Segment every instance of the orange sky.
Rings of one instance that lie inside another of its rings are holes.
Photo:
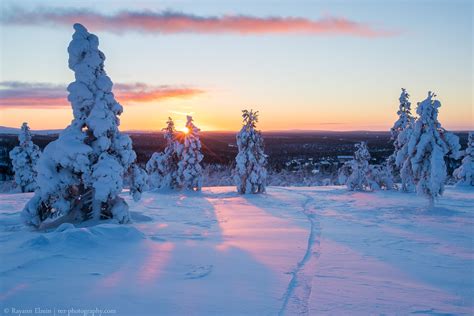
[[[241,123],[241,109],[260,110],[259,129],[266,130],[388,130],[397,118],[398,100],[402,86],[410,93],[414,114],[417,103],[425,98],[429,90],[435,91],[442,104],[439,119],[444,127],[451,130],[474,129],[472,65],[472,5],[467,1],[454,4],[442,1],[426,6],[423,1],[345,2],[343,6],[330,2],[306,2],[296,5],[291,1],[273,5],[245,2],[238,13],[226,2],[176,2],[171,13],[148,2],[112,2],[106,11],[91,0],[67,3],[56,0],[45,0],[41,10],[24,2],[6,0],[1,3],[5,16],[0,21],[0,126],[19,127],[26,121],[34,129],[62,129],[71,122],[72,112],[67,102],[66,86],[75,79],[68,65],[67,47],[72,35],[72,20],[84,23],[100,39],[100,48],[106,56],[105,69],[114,83],[114,94],[125,110],[121,118],[121,130],[161,130],[169,116],[173,117],[177,126],[184,125],[186,113],[193,115],[197,126],[204,130],[239,130]],[[91,10],[84,11],[85,2],[89,4]]]

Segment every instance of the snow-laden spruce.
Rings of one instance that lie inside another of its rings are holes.
[[[355,145],[356,149],[353,159],[344,163],[338,171],[337,182],[339,184],[343,184],[347,186],[349,190],[368,191],[381,190],[391,190],[397,188],[390,170],[385,163],[380,165],[370,165],[369,162],[371,156],[368,150],[366,142],[362,142]]]
[[[336,180],[336,184],[342,185],[346,185],[348,179],[351,174],[351,165],[352,159],[351,161],[347,161],[340,167],[338,171]]]
[[[406,152],[402,150],[404,145],[407,143],[413,130],[415,120],[411,112],[411,104],[409,101],[409,95],[403,87],[399,100],[399,109],[397,113],[399,117],[391,129],[391,139],[393,140],[394,152],[387,160],[387,167],[389,172],[396,178],[400,177],[402,185],[401,186],[402,191],[409,192],[414,192],[414,180],[412,174],[406,170],[401,171],[401,166],[396,163],[406,159]]]
[[[453,175],[457,181],[457,185],[474,186],[474,132],[469,132],[467,148],[464,151],[464,158],[462,159],[462,163],[460,167],[453,171]]]
[[[402,166],[401,173],[412,174],[415,181],[417,193],[425,196],[429,199],[430,205],[433,205],[435,198],[442,195],[447,174],[446,170],[445,157],[450,156],[454,158],[458,158],[460,146],[458,137],[442,128],[438,118],[438,108],[441,107],[441,103],[435,99],[435,94],[429,91],[427,98],[418,104],[417,111],[418,117],[408,140],[400,151],[402,154],[397,155],[397,164]],[[403,161],[398,157],[406,157]]]
[[[176,137],[176,132],[173,120],[169,116],[167,123],[167,127],[163,129],[166,142],[166,146],[163,152],[159,153],[154,153],[146,165],[146,169],[148,173],[148,182],[151,188],[164,189],[164,188],[171,189],[179,188],[178,179],[178,169],[179,157],[177,151],[180,144],[179,143]]]
[[[9,156],[12,162],[15,184],[20,188],[21,192],[32,192],[37,188],[36,181],[37,174],[36,165],[41,153],[39,147],[33,143],[31,133],[27,123],[26,122],[21,125],[21,130],[18,137],[19,141],[19,145],[15,147],[10,151]]]
[[[139,201],[143,192],[149,189],[148,182],[148,175],[145,169],[141,168],[138,163],[134,163],[129,170],[128,176],[130,180],[130,193],[134,201]]]
[[[264,152],[264,144],[261,132],[256,129],[256,125],[258,121],[258,111],[249,110],[242,110],[243,126],[236,137],[238,149],[238,154],[236,157],[235,175],[234,176],[238,192],[242,194],[257,193],[261,193],[265,192],[267,176],[267,172],[266,167],[267,157]]]
[[[136,157],[130,137],[119,132],[118,127],[120,122],[119,117],[123,110],[122,106],[116,101],[112,92],[113,83],[106,73],[104,67],[105,55],[98,49],[99,43],[97,36],[90,34],[84,26],[75,23],[75,30],[68,48],[69,58],[69,68],[75,73],[75,81],[68,86],[69,95],[68,99],[72,106],[74,118],[69,126],[62,132],[57,140],[49,143],[38,162],[38,187],[33,198],[28,202],[23,211],[23,216],[27,223],[37,226],[48,227],[64,222],[79,221],[90,219],[114,219],[121,224],[130,220],[127,203],[119,196],[123,187],[123,179],[126,174],[133,175],[130,193],[136,198],[140,198],[140,193],[143,189],[143,175],[134,164]]]
[[[394,181],[393,176],[390,170],[387,166],[387,163],[379,165],[369,165],[369,172],[368,177],[370,185],[372,190],[380,189],[384,190],[388,190],[397,189],[397,187]]]
[[[177,174],[178,176],[178,183],[180,188],[188,189],[197,191],[201,190],[202,184],[202,168],[200,164],[203,158],[201,151],[201,144],[198,133],[201,130],[194,125],[192,116],[187,116],[187,120],[186,127],[187,131],[184,136],[183,143],[177,146],[177,152],[179,159]]]
[[[346,163],[346,167],[343,169],[349,169],[351,174],[347,177],[346,184],[349,190],[354,191],[354,190],[359,191],[373,191],[376,187],[370,176],[369,159],[370,161],[371,156],[368,150],[366,142],[361,142],[355,145],[356,149],[354,155],[354,159]]]

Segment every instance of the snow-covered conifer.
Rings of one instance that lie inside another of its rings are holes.
[[[147,184],[148,175],[146,171],[135,163],[135,164],[132,165],[130,172],[130,177],[131,181],[130,186],[130,193],[135,201],[139,201],[143,192],[148,189],[148,182]]]
[[[339,169],[337,175],[336,183],[340,185],[344,185],[346,184],[348,179],[351,174],[351,162],[353,161],[346,161]]]
[[[429,91],[427,98],[418,104],[417,111],[418,117],[408,140],[404,145],[401,151],[405,153],[406,158],[403,162],[401,173],[406,172],[412,174],[415,181],[417,193],[426,196],[429,200],[432,206],[434,202],[434,199],[443,193],[446,176],[446,170],[445,157],[448,155],[455,158],[459,155],[460,146],[458,137],[442,128],[438,120],[438,109],[441,105],[440,101],[434,100],[435,94]]]
[[[392,174],[386,164],[380,165],[369,165],[369,172],[368,177],[370,185],[369,185],[372,189],[376,189],[389,190],[396,189],[396,186],[394,182]]]
[[[469,132],[467,148],[464,151],[464,158],[462,159],[462,163],[460,167],[453,171],[453,175],[457,181],[457,185],[461,185],[474,186],[474,132]]]
[[[37,174],[36,169],[36,165],[37,161],[40,156],[40,151],[38,146],[33,143],[31,133],[27,123],[26,122],[22,124],[20,133],[18,138],[19,140],[19,146],[14,147],[12,151],[10,151],[9,155],[12,162],[15,183],[21,190],[21,192],[33,192],[36,188],[36,178]]]
[[[163,129],[166,142],[166,147],[162,153],[154,153],[146,165],[146,169],[149,175],[148,181],[151,188],[166,188],[173,189],[179,187],[178,180],[178,168],[179,158],[177,152],[179,145],[179,143],[176,138],[176,130],[172,118],[168,118],[167,127]]]
[[[401,132],[407,128],[412,127],[414,123],[414,118],[411,112],[411,103],[409,100],[409,95],[406,89],[402,88],[402,92],[399,98],[399,110],[396,112],[399,117],[397,121],[396,121],[391,129],[391,139],[394,140],[395,152],[404,145],[397,142],[398,137]]]
[[[238,149],[238,155],[236,156],[235,179],[237,190],[240,194],[257,193],[261,193],[265,192],[267,176],[266,164],[267,158],[264,152],[264,146],[261,132],[256,129],[256,125],[258,121],[258,111],[249,110],[242,110],[243,126],[236,137]]]
[[[411,104],[409,101],[409,95],[403,87],[402,92],[399,98],[399,109],[397,113],[399,117],[391,129],[391,138],[394,142],[394,153],[388,157],[386,166],[394,178],[400,176],[402,184],[401,189],[406,192],[412,192],[414,189],[414,180],[410,173],[406,170],[402,171],[400,170],[402,166],[398,165],[397,162],[402,161],[406,158],[406,153],[402,149],[407,142],[412,132],[414,124],[414,118],[411,112]]]
[[[367,146],[366,142],[361,142],[355,145],[356,150],[354,154],[354,159],[348,162],[348,164],[350,167],[351,173],[347,179],[346,184],[349,190],[372,190],[376,189],[373,184],[369,177],[369,161],[371,157],[369,152]]]
[[[202,168],[200,164],[203,158],[201,151],[201,144],[198,133],[201,130],[194,125],[192,116],[187,116],[187,121],[186,126],[187,132],[185,133],[183,143],[178,146],[177,150],[180,160],[178,164],[178,185],[182,188],[199,191],[202,186]]]
[[[52,221],[57,223],[91,219],[105,219],[112,218],[121,223],[129,221],[128,205],[118,194],[122,191],[124,175],[134,173],[132,169],[136,159],[136,155],[132,148],[132,142],[129,136],[120,133],[118,127],[120,122],[119,117],[123,110],[122,106],[116,101],[112,92],[113,83],[107,75],[104,68],[105,55],[98,49],[99,43],[97,36],[90,34],[84,26],[75,23],[75,30],[68,48],[69,58],[69,68],[74,71],[75,79],[68,87],[69,94],[68,99],[71,103],[74,117],[70,125],[62,132],[57,140],[49,143],[38,162],[38,187],[33,198],[28,202],[23,211],[23,216],[28,224],[39,226],[46,221],[45,225],[50,226]],[[139,182],[136,182],[131,194],[141,191]]]

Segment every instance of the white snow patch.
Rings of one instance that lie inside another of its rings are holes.
[[[349,192],[343,187],[287,188],[269,187],[264,195],[238,195],[234,187],[203,188],[202,192],[183,192],[166,191],[144,193],[141,202],[135,204],[131,197],[121,194],[130,206],[132,223],[119,225],[112,220],[96,226],[64,224],[51,231],[40,233],[21,224],[20,211],[32,194],[2,194],[0,200],[0,308],[114,308],[118,315],[192,314],[197,315],[334,314],[472,314],[474,286],[472,275],[474,265],[472,228],[474,223],[472,204],[474,192],[471,188],[448,188],[433,210],[427,211],[425,201],[414,194],[395,192]]]

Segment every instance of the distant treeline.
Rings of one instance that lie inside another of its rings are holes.
[[[342,155],[352,155],[354,151],[354,144],[361,141],[366,141],[370,152],[376,163],[380,163],[393,152],[393,147],[389,132],[325,132],[321,131],[309,132],[298,132],[264,132],[265,151],[268,156],[269,170],[280,171],[286,169],[286,163],[294,159],[306,160],[312,158],[317,161]],[[237,152],[235,136],[234,132],[201,132],[200,137],[202,144],[202,151],[204,155],[203,164],[233,165]],[[165,141],[161,132],[154,133],[130,133],[133,143],[133,147],[138,157],[138,162],[143,165],[149,160],[153,152],[161,152],[165,146]],[[0,166],[0,174],[11,176],[11,164],[8,157],[8,152],[18,144],[18,135],[2,134],[0,138]],[[42,149],[50,142],[56,139],[58,135],[33,135],[33,142]],[[468,132],[457,132],[462,147],[466,147]]]

